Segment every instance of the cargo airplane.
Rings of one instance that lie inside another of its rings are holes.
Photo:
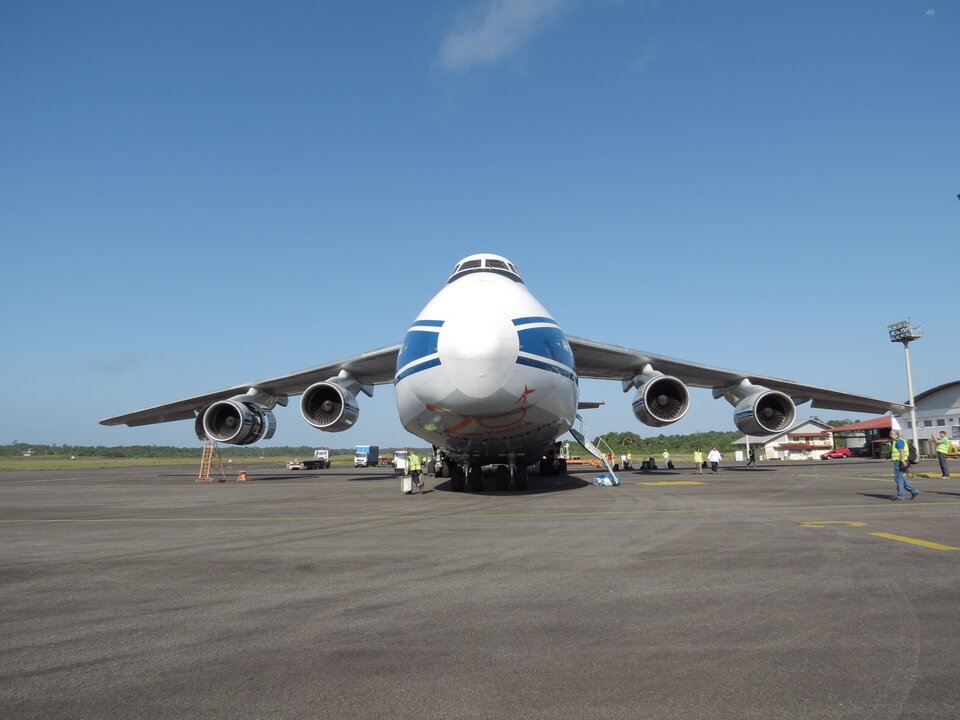
[[[291,374],[229,388],[102,420],[101,424],[134,426],[193,419],[197,436],[235,445],[248,445],[273,436],[276,429],[274,407],[287,405],[289,396],[300,395],[300,411],[306,422],[321,431],[338,432],[354,426],[360,414],[359,395],[372,396],[375,385],[394,383],[399,418],[404,428],[433,446],[440,462],[437,474],[450,478],[452,490],[482,490],[482,465],[498,464],[496,489],[527,489],[527,467],[539,463],[543,473],[555,468],[560,436],[569,431],[584,440],[574,426],[578,409],[591,403],[579,403],[579,377],[620,381],[624,393],[636,389],[631,402],[634,416],[647,426],[662,427],[682,419],[690,405],[688,387],[712,388],[714,398],[725,398],[734,408],[734,423],[744,434],[769,435],[788,429],[795,420],[796,404],[810,401],[813,407],[870,413],[903,412],[905,405],[746,372],[726,370],[566,335],[552,315],[530,294],[516,266],[505,257],[485,253],[472,255],[457,263],[443,288],[430,300],[408,329],[401,343]]]

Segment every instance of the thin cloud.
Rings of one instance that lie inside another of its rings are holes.
[[[647,44],[643,49],[629,64],[629,71],[635,73],[643,73],[657,60],[657,46],[652,44]]]
[[[95,369],[101,373],[110,376],[115,376],[123,374],[126,371],[139,365],[141,360],[139,354],[135,352],[124,352],[112,358],[95,363]]]
[[[931,17],[936,15],[936,10],[932,8],[927,10],[925,14],[928,16],[932,16]]]
[[[447,71],[464,71],[476,66],[496,62],[518,51],[524,43],[541,31],[570,4],[572,0],[492,0],[476,11],[461,17],[458,28],[444,38],[440,51],[440,66]]]

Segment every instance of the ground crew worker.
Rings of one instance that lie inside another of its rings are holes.
[[[411,450],[408,459],[408,471],[411,476],[412,483],[422,490],[423,484],[421,477],[421,460],[414,450]]]
[[[893,461],[894,477],[896,484],[896,496],[895,501],[904,501],[904,490],[910,491],[912,501],[920,492],[911,485],[904,473],[908,466],[909,452],[909,447],[906,441],[900,437],[900,433],[893,429],[890,433],[891,442],[891,460]]]
[[[694,455],[694,461],[696,466],[697,474],[702,476],[703,462],[703,454],[700,448],[696,448]]]
[[[662,454],[663,462],[665,468],[669,468],[670,457],[670,453],[665,449]]]
[[[950,444],[945,431],[941,431],[938,439],[935,434],[931,436],[933,440],[937,442],[935,450],[943,478],[950,478],[947,463],[947,456]]]

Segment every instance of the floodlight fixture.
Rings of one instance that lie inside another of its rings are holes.
[[[891,342],[901,342],[905,344],[920,339],[923,335],[923,330],[922,326],[913,326],[909,319],[888,326],[889,335]]]

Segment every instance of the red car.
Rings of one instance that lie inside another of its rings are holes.
[[[851,450],[848,448],[837,448],[835,449],[824,453],[819,457],[822,459],[836,459],[851,457]]]

